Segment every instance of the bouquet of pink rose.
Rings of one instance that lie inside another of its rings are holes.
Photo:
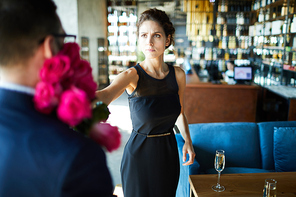
[[[110,113],[107,106],[101,102],[97,102],[93,107],[91,103],[95,100],[95,93],[97,86],[93,79],[91,65],[86,61],[80,58],[78,43],[66,43],[61,51],[55,56],[45,61],[40,73],[40,81],[36,87],[36,92],[34,98],[35,108],[42,113],[48,114],[56,111],[58,118],[76,130],[90,137],[103,146],[110,152],[118,148],[120,145],[121,136],[117,127],[113,127],[105,122],[108,118]]]

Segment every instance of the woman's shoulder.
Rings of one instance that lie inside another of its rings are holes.
[[[135,67],[131,67],[127,69],[120,74],[127,76],[125,77],[135,77],[137,74],[138,76],[137,71]]]
[[[131,67],[121,73],[122,76],[123,74],[123,78],[128,80],[131,86],[131,84],[136,84],[139,78],[138,73],[135,67]]]
[[[134,67],[130,67],[132,68],[129,68],[120,73],[114,80],[112,84],[115,84],[120,86],[124,85],[128,86],[129,84],[134,83],[138,80],[138,75],[136,69]]]

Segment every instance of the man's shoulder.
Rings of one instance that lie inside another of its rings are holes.
[[[32,96],[17,92],[4,90],[0,88],[0,102],[2,106],[0,110],[0,128],[3,135],[9,133],[10,139],[6,139],[14,141],[20,139],[25,139],[30,140],[29,142],[31,147],[37,147],[35,150],[35,154],[43,154],[43,156],[53,157],[59,155],[64,155],[69,159],[79,152],[84,147],[83,149],[90,146],[97,147],[94,151],[100,151],[100,146],[96,144],[90,139],[74,130],[60,120],[55,113],[49,114],[44,114],[39,112],[35,109]]]

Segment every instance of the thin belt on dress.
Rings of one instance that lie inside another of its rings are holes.
[[[148,137],[158,137],[167,136],[171,134],[169,131],[169,133],[157,134],[152,134],[154,135],[140,133],[134,130],[132,131],[140,135],[142,135]]]

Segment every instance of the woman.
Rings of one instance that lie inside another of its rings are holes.
[[[179,163],[177,146],[173,130],[176,120],[185,140],[185,144],[183,148],[183,165],[191,165],[195,156],[189,132],[187,120],[184,113],[183,105],[184,101],[183,96],[186,82],[184,72],[181,68],[168,65],[164,62],[164,52],[173,42],[173,35],[175,31],[173,26],[165,12],[155,9],[149,9],[141,14],[137,25],[139,38],[138,41],[140,47],[145,56],[145,60],[134,67],[130,68],[118,75],[111,85],[101,91],[97,91],[98,99],[107,104],[118,98],[125,90],[128,94],[129,103],[133,127],[133,131],[125,147],[121,165],[121,173],[124,196],[131,197],[174,197],[175,195],[179,177]],[[189,154],[189,158],[186,162],[186,154]]]
[[[234,75],[234,68],[235,66],[234,61],[227,61],[226,66],[227,64],[227,70],[223,75],[225,83],[226,81],[229,84],[235,84]]]

